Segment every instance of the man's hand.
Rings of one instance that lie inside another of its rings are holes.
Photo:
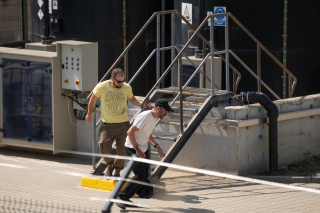
[[[146,157],[145,154],[146,153],[144,153],[138,148],[137,147],[136,152],[137,156],[140,158],[145,158]]]
[[[160,158],[162,158],[164,155],[163,151],[159,145],[156,147],[156,151],[158,152]]]
[[[92,119],[92,115],[88,115],[88,113],[85,117],[85,119],[87,123],[91,123]]]

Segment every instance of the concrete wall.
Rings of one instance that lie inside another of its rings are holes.
[[[220,116],[226,118],[214,122],[220,124],[205,124],[211,119],[206,119],[198,128],[173,163],[211,170],[233,173],[244,175],[255,174],[262,172],[267,172],[269,168],[269,136],[266,110],[258,104],[248,106],[236,106],[226,107],[220,110]],[[304,154],[309,152],[313,155],[320,154],[320,94],[281,100],[275,102],[279,110],[278,129],[278,159],[279,165],[291,163],[300,160],[304,159]]]
[[[269,168],[269,136],[266,110],[258,104],[246,106],[233,106],[213,108],[210,114],[202,123],[173,162],[176,164],[211,170],[243,175],[256,174],[263,172],[267,172]],[[303,159],[305,153],[309,152],[313,155],[320,154],[320,94],[281,100],[275,102],[279,110],[278,127],[278,157],[279,165],[286,164]],[[92,152],[92,132],[93,126],[82,122],[78,126],[78,151]],[[156,127],[156,130],[165,133],[179,135],[179,126],[170,126],[161,124]],[[158,142],[166,151],[171,145],[172,141],[166,141],[158,140]],[[136,110],[132,108],[129,111],[130,118],[134,115]],[[155,155],[153,159],[159,159]]]

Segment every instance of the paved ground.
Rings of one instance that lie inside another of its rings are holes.
[[[0,212],[100,212],[111,192],[109,191],[85,188],[81,187],[81,177],[90,173],[92,167],[90,158],[74,156],[61,156],[41,153],[37,153],[0,148]],[[111,212],[199,212],[203,213],[258,212],[320,212],[320,194],[316,192],[310,192],[248,182],[224,178],[174,171],[169,170],[165,173],[160,182],[166,185],[166,190],[156,190],[152,199],[132,198],[132,201],[153,208],[129,208],[125,211],[121,211],[116,205],[112,206]],[[295,185],[316,189],[320,189],[320,183],[296,183]]]

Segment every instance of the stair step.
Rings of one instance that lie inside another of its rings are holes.
[[[189,96],[204,97],[208,97],[209,95],[209,94],[198,92],[194,92],[186,91],[186,89],[182,92],[183,94],[184,95]],[[156,91],[157,93],[172,94],[178,94],[179,92],[179,87],[177,90],[175,89],[170,90],[170,88],[166,89],[157,89]]]
[[[180,121],[179,120],[175,121],[171,121],[167,120],[166,121],[162,121],[159,123],[164,124],[166,124],[176,126],[180,126]],[[184,128],[187,127],[189,121],[185,121],[184,120],[183,125]]]
[[[153,132],[152,134],[153,138],[157,139],[166,140],[174,141],[175,142],[177,138],[177,136],[175,135],[170,135],[162,133],[157,132]]]

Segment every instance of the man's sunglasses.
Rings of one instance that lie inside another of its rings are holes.
[[[120,84],[121,83],[125,82],[125,80],[121,81],[119,81],[114,78],[115,81]]]

